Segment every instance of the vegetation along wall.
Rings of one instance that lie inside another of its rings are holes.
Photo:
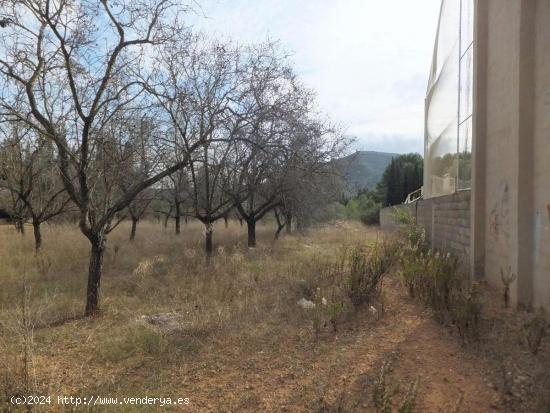
[[[415,218],[417,223],[425,229],[427,239],[434,249],[450,252],[461,260],[462,264],[466,267],[469,263],[470,245],[470,190],[464,190],[453,194],[439,197],[419,200],[413,203],[384,208],[380,212],[380,223],[382,227],[390,228],[398,226],[395,216],[395,208],[408,209]]]

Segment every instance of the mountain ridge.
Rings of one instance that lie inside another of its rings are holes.
[[[386,168],[390,163],[393,158],[400,155],[396,153],[373,151],[361,151],[357,150],[356,152],[338,159],[335,162],[346,184],[347,193],[354,194],[363,189],[375,189],[376,185],[381,179]]]

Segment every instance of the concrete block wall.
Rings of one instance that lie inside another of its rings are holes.
[[[470,191],[466,190],[449,195],[417,201],[412,204],[383,208],[380,213],[380,221],[381,227],[390,229],[398,227],[394,214],[396,209],[406,209],[415,217],[417,224],[423,227],[426,231],[426,237],[434,249],[450,252],[459,258],[464,266],[468,267],[470,250]]]

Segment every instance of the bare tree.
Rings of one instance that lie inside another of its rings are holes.
[[[218,220],[226,216],[233,206],[231,198],[227,194],[224,188],[228,185],[224,169],[229,149],[230,144],[224,145],[216,145],[204,148],[203,154],[200,158],[193,160],[190,165],[191,185],[193,193],[193,203],[192,212],[193,216],[203,223],[205,230],[205,251],[208,256],[212,254],[213,250],[213,224]]]
[[[142,181],[152,174],[152,169],[156,162],[156,150],[150,146],[155,144],[154,137],[155,133],[158,128],[154,120],[145,115],[141,115],[141,117],[118,121],[119,125],[127,128],[128,137],[122,150],[124,154],[120,159],[121,163],[117,164],[117,171],[123,171],[118,182],[122,193],[125,193],[132,188],[133,183]],[[135,239],[138,223],[149,207],[149,206],[156,196],[156,190],[150,187],[145,189],[133,197],[127,208],[127,214],[131,220],[131,230],[129,240],[132,241]]]
[[[161,186],[158,192],[157,200],[159,201],[157,212],[165,216],[164,226],[167,227],[168,220],[173,217],[175,224],[175,234],[178,235],[181,233],[181,218],[184,217],[187,223],[188,211],[185,210],[186,206],[191,207],[190,203],[191,191],[189,173],[187,170],[178,170],[167,177],[161,182]],[[175,150],[164,155],[168,164],[181,161],[181,150],[177,147],[178,135],[172,131],[174,135],[174,140]]]
[[[6,211],[10,217],[10,219],[14,225],[16,231],[21,235],[25,235],[25,227],[24,225],[28,218],[28,213],[27,209],[25,205],[21,200],[19,196],[14,192],[7,189],[5,184],[0,187],[0,204],[2,205],[2,209]]]
[[[228,121],[232,136],[236,137],[231,153],[231,162],[227,165],[231,183],[227,189],[233,199],[240,222],[247,221],[248,247],[256,247],[256,223],[279,204],[285,171],[284,158],[280,156],[285,147],[288,129],[286,119],[301,106],[302,90],[297,84],[293,73],[285,55],[275,43],[268,42],[246,48],[242,54],[243,63],[241,73],[243,80],[241,113]]]
[[[342,180],[338,169],[333,161],[343,156],[348,150],[351,140],[343,135],[339,128],[321,120],[313,118],[306,122],[300,123],[294,133],[294,138],[285,154],[289,155],[286,178],[280,204],[282,212],[285,216],[286,228],[290,232],[292,222],[296,222],[296,228],[300,230],[317,221],[323,220],[327,215],[328,207],[338,201],[342,188]]]
[[[178,235],[181,233],[181,219],[184,214],[184,202],[188,199],[189,193],[189,183],[188,176],[184,170],[180,170],[168,177],[171,184],[170,189],[170,198],[171,206],[173,206],[175,226],[175,234]],[[185,213],[185,218],[187,221],[187,216]]]
[[[35,250],[39,251],[42,245],[41,224],[64,212],[70,200],[67,194],[57,171],[54,147],[50,141],[36,135],[35,130],[29,129],[23,124],[4,124],[11,133],[10,137],[4,137],[0,144],[0,186],[9,192],[12,206],[11,212],[16,218],[19,231],[24,231],[23,223],[26,217],[30,218],[32,222],[35,241]]]
[[[168,185],[169,180],[165,178],[160,184],[160,187],[156,194],[155,198],[152,202],[151,207],[155,214],[157,214],[160,223],[161,216],[162,217],[163,227],[167,229],[170,218],[172,218],[174,208],[172,200],[173,200],[173,195],[172,188]]]
[[[155,194],[153,188],[147,188],[141,192],[132,200],[128,206],[128,213],[132,222],[129,240],[133,241],[135,238],[137,230],[137,226],[139,222],[144,215],[152,201],[155,199]]]
[[[277,208],[276,215],[279,225],[277,236],[285,225],[290,229],[290,199],[296,199],[294,192],[305,191],[311,180],[332,159],[340,155],[347,145],[337,130],[325,121],[321,120],[315,109],[313,92],[299,83],[292,71],[283,53],[278,50],[277,46],[269,43],[252,49],[249,66],[245,75],[247,82],[247,103],[249,120],[248,125],[240,130],[240,134],[247,138],[235,143],[236,159],[231,189],[239,215],[247,222],[248,231],[248,247],[256,246],[256,223],[269,212]]]
[[[191,201],[191,214],[205,225],[205,250],[208,256],[213,252],[213,223],[224,216],[231,206],[231,201],[222,188],[224,184],[224,164],[229,156],[231,145],[235,138],[234,131],[228,131],[225,126],[229,118],[235,117],[239,110],[241,95],[240,84],[239,49],[230,45],[217,42],[211,43],[199,37],[192,40],[190,50],[189,45],[179,45],[164,49],[157,77],[149,89],[157,98],[160,106],[168,113],[174,132],[172,139],[176,150],[168,156],[178,159],[182,153],[191,153],[190,149],[200,144],[200,150],[194,151],[189,163],[189,174],[177,178],[188,181]]]

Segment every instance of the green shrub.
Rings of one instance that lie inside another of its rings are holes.
[[[375,198],[372,192],[367,191],[363,191],[347,202],[344,209],[345,217],[349,219],[358,220],[366,225],[379,225],[379,214],[381,205]]]
[[[396,220],[400,225],[400,230],[402,237],[406,240],[410,247],[414,247],[422,252],[427,252],[428,248],[425,231],[422,227],[416,224],[416,219],[412,215],[408,209],[406,209],[395,207],[393,213]]]
[[[374,205],[361,212],[359,219],[363,224],[368,225],[379,225],[380,221],[380,206],[378,205]]]

